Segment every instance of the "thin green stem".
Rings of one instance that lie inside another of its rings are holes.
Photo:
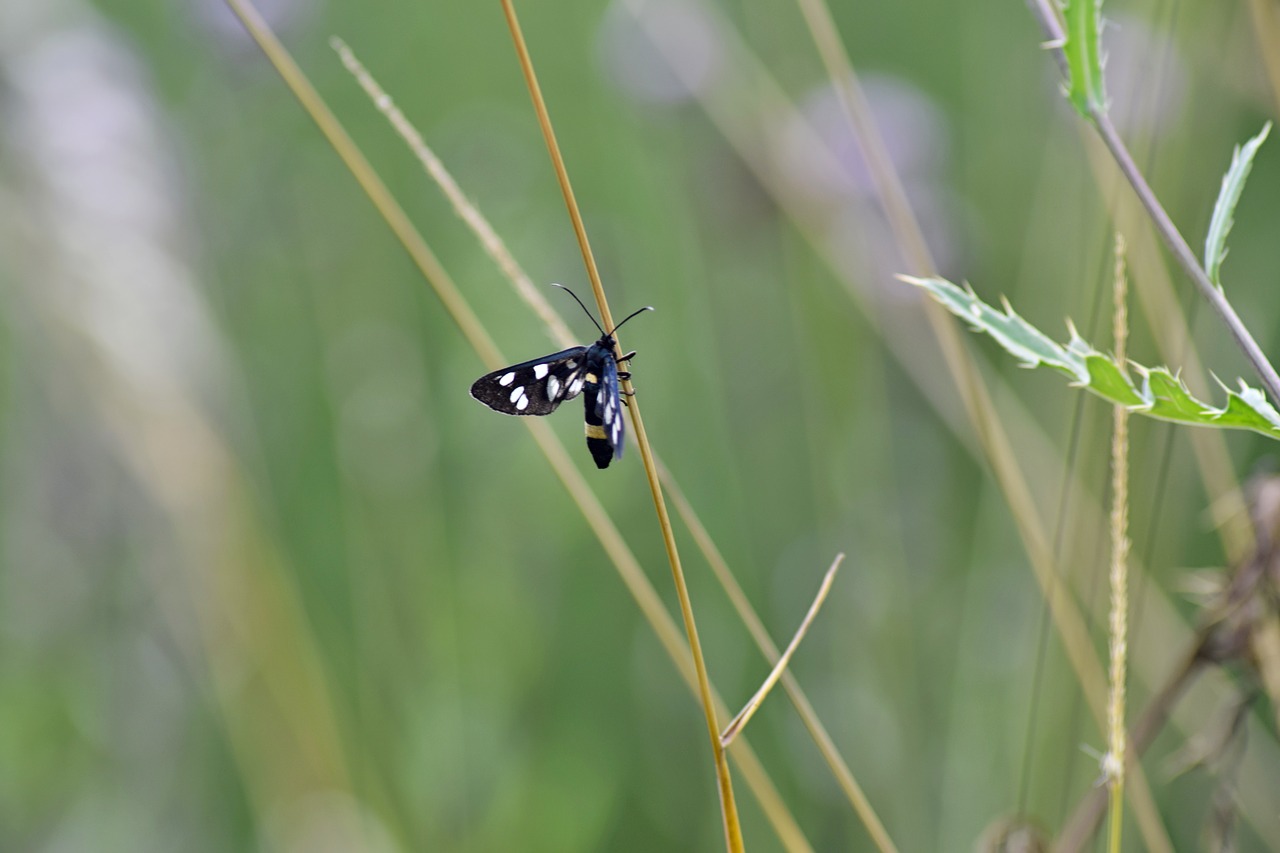
[[[1280,405],[1280,377],[1232,306],[1222,289],[1214,285],[1192,250],[1162,206],[1136,164],[1104,108],[1094,105],[1089,110],[1090,121],[1150,217],[1163,242],[1226,326],[1233,339],[1258,374],[1272,401]],[[1065,34],[1057,13],[1049,0],[1028,0],[1031,9],[1048,38],[1047,45],[1063,69],[1066,62],[1062,47]]]

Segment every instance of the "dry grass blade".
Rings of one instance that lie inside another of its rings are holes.
[[[630,397],[629,413],[654,503],[680,605],[681,612],[698,679],[699,692],[712,746],[727,849],[740,852],[744,847],[732,782],[725,754],[719,738],[719,728],[704,657],[699,640],[690,599],[654,459],[636,397],[628,377],[622,380],[624,392]],[[547,147],[550,154],[596,298],[604,328],[613,331],[614,325],[599,273],[554,131],[511,0],[502,0],[502,5]],[[622,353],[621,345],[615,340],[616,356]]]
[[[1164,361],[1177,366],[1191,387],[1209,387],[1212,381],[1197,352],[1152,224],[1135,196],[1124,188],[1122,178],[1106,150],[1092,139],[1092,135],[1082,122],[1078,125],[1097,185],[1110,188],[1108,205],[1117,229],[1128,235],[1128,266],[1134,272],[1130,278]],[[1214,516],[1221,518],[1224,506],[1243,506],[1244,499],[1223,434],[1206,430],[1187,430],[1187,435],[1202,482],[1213,499]],[[1266,739],[1253,738],[1240,772],[1243,780],[1238,793],[1245,817],[1274,844],[1277,835],[1268,799],[1261,793],[1274,787],[1268,763],[1259,756]],[[1155,599],[1156,587],[1147,584],[1147,603],[1134,606],[1142,609],[1144,624],[1153,635],[1185,636],[1192,647],[1199,641],[1183,628],[1185,617],[1175,615],[1173,607],[1165,598]],[[1251,514],[1240,510],[1217,528],[1230,563],[1243,562],[1257,546]],[[1194,695],[1172,708],[1164,708],[1154,715],[1162,724],[1167,716],[1183,731],[1195,732],[1208,709],[1198,707]],[[1160,667],[1157,678],[1148,654],[1147,680],[1162,697],[1169,663],[1163,654],[1154,662]],[[1106,804],[1104,789],[1089,798],[1092,819],[1096,822]],[[1140,821],[1157,822],[1143,809],[1138,790],[1130,789],[1134,812]],[[1141,719],[1130,729],[1130,753],[1140,753],[1139,738],[1145,727]],[[1141,643],[1133,647],[1136,674],[1142,675]],[[1083,835],[1076,831],[1071,842],[1076,847],[1084,843]],[[1141,571],[1138,562],[1130,559],[1130,573]],[[1142,768],[1130,763],[1128,772],[1135,775]]]
[[[1098,145],[1088,145],[1089,162],[1098,185],[1111,188],[1107,205],[1117,230],[1127,235],[1127,263],[1136,295],[1165,363],[1175,365],[1191,387],[1201,388],[1212,387],[1212,382],[1194,344],[1188,322],[1148,218],[1132,195],[1121,191],[1120,178],[1111,160]],[[1186,430],[1186,435],[1195,457],[1200,476],[1217,509],[1223,505],[1243,508],[1244,500],[1224,436],[1214,431]],[[1231,560],[1239,559],[1253,547],[1254,536],[1248,512],[1236,512],[1230,516],[1230,522],[1219,527],[1224,549]],[[1087,128],[1080,126],[1081,135],[1087,135]]]
[[[468,304],[375,172],[254,8],[247,0],[226,0],[305,109],[314,120],[417,265],[482,361],[496,368],[506,362]],[[665,648],[693,690],[698,686],[689,651],[680,638],[679,630],[664,609],[660,599],[603,508],[547,425],[534,419],[523,419],[551,464],[582,511]],[[740,742],[733,753],[737,764],[786,849],[803,853],[812,849],[753,752]]]
[[[842,281],[857,307],[870,317],[876,315],[867,298],[845,275],[825,244],[815,237],[820,231],[810,209],[777,178],[755,139],[758,123],[739,120],[728,106],[735,101],[731,91],[711,89],[698,92],[699,101],[711,120],[765,188]],[[728,46],[725,54],[735,67],[720,79],[742,82],[770,122],[784,115],[789,123],[799,118],[781,91],[724,20],[716,20]],[[916,349],[902,346],[905,336],[885,333],[886,347],[965,447],[978,454],[973,438],[960,425],[946,399],[929,380],[931,368],[925,368],[916,357]],[[1041,465],[1049,465],[1053,447],[1039,426],[1017,403],[1017,396],[1002,392],[996,379],[995,390],[1006,403],[1002,418],[1032,449],[1031,456]],[[1140,766],[1133,766],[1133,810],[1151,849],[1171,850]],[[1216,474],[1229,474],[1229,466],[1205,464],[1210,458],[1226,459],[1219,435],[1207,432],[1191,433],[1201,471],[1214,495],[1229,494],[1233,487]],[[1145,620],[1158,635],[1180,636],[1189,634],[1173,604],[1151,587],[1144,608]],[[1143,285],[1157,280],[1169,291],[1167,274],[1156,260],[1142,227],[1127,228],[1120,216],[1120,227],[1141,237],[1133,255],[1140,295],[1149,292]],[[1071,660],[1100,726],[1105,708],[1105,678],[1094,658],[1083,672],[1076,666],[1078,649],[1067,637]],[[1028,526],[1020,526],[1026,546],[1047,542],[1032,504],[1006,497],[1006,502],[1025,515]],[[1105,514],[1085,489],[1075,485],[1078,511],[1093,530],[1105,523]],[[1154,683],[1169,665],[1162,649],[1138,649],[1148,681]],[[1267,789],[1266,783],[1243,787],[1241,792],[1256,826],[1267,827],[1265,798],[1247,797],[1251,791]],[[1185,729],[1196,726],[1194,702],[1177,709],[1176,722]],[[1257,781],[1266,778],[1266,762],[1251,762],[1248,755],[1244,771]],[[626,0],[627,7],[642,24],[642,0]],[[1069,621],[1080,622],[1074,599],[1059,592],[1051,594],[1071,599],[1062,606],[1077,616]],[[1165,351],[1189,352],[1174,340],[1162,339]],[[649,37],[660,50],[665,49],[662,33],[650,30]],[[1050,566],[1050,590],[1058,590],[1059,581],[1056,567]],[[882,331],[892,327],[879,317],[871,327]],[[1037,570],[1036,577],[1043,583],[1047,573]],[[1158,334],[1166,330],[1166,324],[1155,323]],[[673,61],[669,65],[678,73],[680,64]],[[851,783],[853,779],[841,774],[842,782]],[[1176,301],[1168,298],[1162,304],[1173,305]],[[1176,328],[1186,330],[1184,320]],[[1042,565],[1033,558],[1033,568]]]
[[[431,249],[416,231],[403,209],[395,202],[384,184],[336,118],[272,32],[254,6],[247,0],[227,0],[228,5],[242,22],[299,102],[318,126],[421,271],[431,283],[442,303],[484,363],[493,370],[505,363],[497,347]]]
[[[335,711],[328,667],[307,619],[293,571],[255,512],[255,493],[232,449],[223,442],[213,421],[180,388],[145,392],[113,369],[111,353],[103,353],[98,370],[85,377],[84,398],[99,409],[105,426],[117,439],[122,458],[172,523],[178,566],[196,569],[185,576],[201,639],[200,658],[191,665],[209,667],[219,720],[244,783],[246,806],[265,822],[282,803],[297,802],[320,791],[354,793],[341,724]],[[335,825],[335,844],[360,846],[366,841]]]
[[[876,847],[883,853],[896,853],[897,848],[812,705],[798,681],[788,670],[782,674],[782,685],[849,802],[863,823]],[[719,550],[673,479],[664,471],[664,479],[674,503],[717,578],[763,654],[771,661],[778,661],[780,653]]]
[[[689,648],[676,624],[665,608],[660,597],[605,509],[548,425],[536,419],[525,419],[541,449],[606,550],[624,582],[691,691],[697,696],[699,683]],[[734,759],[769,820],[785,849],[799,853],[812,850],[810,845],[753,751],[740,741],[733,751]],[[713,690],[712,694],[717,714],[728,715],[724,703]]]
[[[926,305],[926,315],[944,353],[944,357],[991,468],[1013,516],[1052,619],[1097,724],[1105,727],[1106,692],[1105,677],[1093,650],[1083,618],[1074,601],[1060,589],[1061,574],[1034,503],[1029,486],[1013,452],[1012,445],[976,367],[961,342],[955,324],[941,315],[938,305]],[[855,70],[840,40],[824,0],[797,0],[854,132],[873,172],[881,203],[907,258],[927,269],[933,264],[922,236],[921,229],[878,134],[877,125],[858,86]],[[1141,823],[1151,849],[1170,849],[1147,785],[1139,770],[1136,781],[1136,808],[1144,818]]]
[[[1150,220],[1135,196],[1124,188],[1122,176],[1104,147],[1096,143],[1086,125],[1077,124],[1097,185],[1106,189],[1116,229],[1128,235],[1128,266],[1133,272],[1131,280],[1164,361],[1177,365],[1191,387],[1209,387],[1213,381],[1198,355],[1165,259]],[[1148,703],[1151,711],[1132,726],[1128,739],[1131,753],[1140,755],[1148,741],[1147,732],[1162,725],[1167,717],[1182,731],[1196,732],[1205,713],[1212,713],[1193,695],[1166,689],[1168,662],[1162,645],[1157,656],[1149,648],[1144,667],[1142,643],[1132,647],[1136,675],[1143,675],[1161,700]],[[1223,435],[1213,430],[1185,430],[1202,481],[1213,500],[1214,517],[1221,518],[1226,506],[1244,506],[1244,500]],[[1271,804],[1264,792],[1274,789],[1273,764],[1260,754],[1265,750],[1275,754],[1266,737],[1255,731],[1240,770],[1242,783],[1237,794],[1245,817],[1274,844],[1280,836],[1271,817]],[[1185,636],[1190,647],[1200,642],[1185,627],[1185,618],[1175,613],[1174,606],[1148,583],[1146,603],[1134,605],[1142,610],[1146,632],[1156,636]],[[1238,511],[1217,528],[1230,563],[1243,562],[1257,546],[1253,520],[1248,512]],[[1071,842],[1062,849],[1078,849],[1088,835],[1078,829],[1091,820],[1096,825],[1106,806],[1105,788],[1089,794],[1060,838]],[[1138,789],[1130,789],[1134,813],[1142,823],[1157,824],[1156,817],[1145,810]],[[1222,680],[1216,673],[1197,670],[1193,674],[1215,682]],[[1138,765],[1129,764],[1132,781],[1140,781]],[[1141,572],[1139,562],[1130,559],[1130,573]],[[1213,690],[1230,689],[1219,682]]]
[[[737,122],[717,102],[718,92],[709,92],[699,96],[713,121],[730,140],[769,191],[779,200],[783,210],[792,215],[800,226],[802,233],[809,233],[805,226],[807,220],[804,209],[787,195],[786,188],[775,182],[767,166],[762,162],[751,148],[749,138],[744,135],[750,133],[750,127]],[[1132,774],[1134,809],[1150,849],[1172,849],[1165,831],[1161,824],[1140,766],[1130,766],[1129,770]],[[1192,434],[1201,466],[1202,474],[1208,483],[1212,483],[1211,493],[1220,496],[1234,492],[1234,485],[1229,482],[1230,465],[1206,465],[1206,460],[1211,458],[1225,459],[1225,452],[1215,452],[1222,446],[1221,438],[1211,434]],[[1002,466],[999,462],[994,462],[1002,488],[1006,488],[1006,499],[1019,517],[1019,525],[1024,534],[1024,542],[1032,543],[1043,536],[1036,534],[1039,524],[1031,504],[1010,496],[1007,485],[1018,485],[1020,478],[1008,479],[999,473]],[[725,79],[754,79],[750,84],[756,92],[763,92],[766,103],[761,109],[776,118],[785,107],[778,102],[777,87],[766,81],[760,83],[758,64],[752,60],[732,74],[726,74]],[[1161,634],[1170,631],[1174,636],[1186,632],[1166,599],[1153,592],[1144,606],[1148,624],[1159,622]],[[837,67],[853,73],[836,36],[829,32],[814,32],[815,41],[819,41],[819,50],[829,70],[833,67],[832,58],[836,59]],[[1157,253],[1146,249],[1147,237],[1144,228],[1125,228],[1121,217],[1120,227],[1128,231],[1133,231],[1143,237],[1143,251],[1139,252],[1138,261],[1146,261],[1145,267],[1151,275],[1144,275],[1140,269],[1138,279],[1139,286],[1157,278],[1167,283],[1167,276],[1156,261],[1150,261]],[[901,352],[891,337],[886,342],[890,350],[919,382],[919,378],[910,361],[910,353]],[[842,80],[846,74],[840,73],[833,83],[841,93],[845,105],[856,104],[856,99],[848,99]],[[1254,812],[1254,825],[1261,827],[1268,826],[1267,808]],[[1084,678],[1084,674],[1078,670],[1086,695],[1098,696],[1089,685],[1098,683],[1095,678]],[[1228,533],[1228,547],[1231,552],[1239,552],[1233,545],[1241,539],[1237,528]],[[829,16],[823,8],[817,16],[806,10],[806,20],[813,24],[814,20],[829,20]],[[1266,790],[1271,786],[1264,783],[1242,787],[1242,794],[1247,794],[1253,790]],[[1168,664],[1163,655],[1157,663],[1148,663],[1147,670],[1154,673],[1153,665],[1163,670]],[[1101,517],[1100,507],[1087,506],[1088,516]],[[1159,301],[1167,308],[1178,305],[1178,301],[1171,297]],[[1159,334],[1165,331],[1168,325],[1158,321],[1152,324]],[[1096,718],[1102,706],[1090,699]],[[1091,663],[1087,669],[1100,674],[1100,669]],[[1188,352],[1187,347],[1173,346],[1176,352]],[[640,6],[639,0],[631,0],[631,9]],[[851,286],[848,291],[857,298],[860,294]],[[1257,775],[1258,766],[1254,765],[1247,771]],[[735,50],[737,54],[742,54],[741,44],[736,44]],[[994,442],[987,440],[983,445],[989,450]],[[1129,199],[1121,199],[1121,207],[1128,205]],[[1016,415],[1021,416],[1020,412],[1010,411],[1005,416]],[[1065,638],[1070,650],[1074,645],[1069,638]],[[1170,351],[1169,342],[1164,340],[1166,353]],[[654,41],[660,45],[660,37],[655,32]],[[1182,717],[1190,720],[1190,713],[1183,713]],[[808,3],[809,10],[820,4]],[[955,361],[948,357],[947,364],[954,365]],[[824,247],[814,242],[820,253]],[[1042,571],[1037,571],[1037,577],[1043,579]],[[1033,566],[1038,564],[1033,551]],[[961,352],[961,361],[969,358]],[[931,396],[931,400],[937,407],[938,401]],[[1258,782],[1264,775],[1253,777]],[[1253,798],[1253,802],[1261,802],[1260,798]],[[1139,288],[1139,292],[1146,292],[1146,288]],[[1100,186],[1111,186],[1103,181]],[[1178,328],[1184,328],[1185,323],[1180,323]],[[855,122],[855,132],[860,124]],[[864,150],[871,150],[863,143]],[[1024,434],[1035,435],[1024,430]],[[922,388],[929,389],[922,383]],[[1087,500],[1081,500],[1087,505]]]
[[[1109,624],[1110,654],[1110,686],[1108,708],[1108,749],[1103,762],[1103,769],[1110,791],[1110,822],[1109,851],[1120,853],[1127,753],[1126,744],[1125,711],[1128,629],[1128,560],[1130,545],[1128,534],[1128,504],[1129,498],[1128,455],[1129,451],[1128,428],[1129,411],[1125,406],[1113,406],[1112,469],[1112,501],[1111,530],[1112,554],[1110,570],[1111,608]],[[1115,240],[1114,303],[1115,361],[1122,371],[1125,365],[1128,331],[1126,304],[1127,292],[1124,238],[1117,232]]]
[[[1174,714],[1181,713],[1187,720],[1182,727],[1199,732],[1205,718],[1213,713],[1202,703],[1194,709],[1195,695],[1188,689],[1197,680],[1218,679],[1209,689],[1197,692],[1212,696],[1234,693],[1242,705],[1251,701],[1252,693],[1240,694],[1238,679],[1229,680],[1220,672],[1224,665],[1239,665],[1250,671],[1257,667],[1259,631],[1269,633],[1274,619],[1274,591],[1268,576],[1277,556],[1273,535],[1280,515],[1280,478],[1260,475],[1249,484],[1250,508],[1256,530],[1262,531],[1255,541],[1255,549],[1236,564],[1227,583],[1217,585],[1212,601],[1205,603],[1201,626],[1166,682],[1157,689],[1127,736],[1127,767],[1131,770]],[[1216,737],[1195,736],[1179,760],[1205,760],[1226,751],[1231,741],[1249,739],[1251,749],[1241,752],[1232,772],[1250,783],[1236,788],[1233,798],[1268,843],[1274,830],[1274,791],[1280,782],[1280,763],[1273,740],[1248,737],[1249,714],[1240,711]],[[1068,853],[1088,847],[1107,807],[1108,791],[1097,787],[1083,798],[1057,838],[1055,849]]]
[[[820,609],[828,594],[836,573],[845,555],[840,552],[826,572],[819,590],[800,625],[788,646],[760,687],[743,708],[729,723],[720,737],[723,746],[728,747],[742,731],[785,671],[790,660]]]
[[[385,116],[444,194],[457,214],[476,236],[485,251],[497,264],[521,298],[547,327],[549,335],[558,346],[566,349],[578,342],[561,317],[517,261],[489,221],[465,193],[419,132],[365,67],[347,44],[336,36],[329,41],[342,62],[381,113]]]
[[[412,125],[345,44],[335,38],[333,42],[343,61],[378,108],[391,122],[439,185],[462,220],[473,229],[485,250],[504,272],[518,293],[547,324],[550,337],[563,348],[576,342],[541,291],[531,285],[529,278],[480,210],[469,199]],[[708,532],[671,473],[655,456],[661,480],[676,510],[762,654],[772,665],[780,659],[780,653]],[[897,849],[845,760],[797,680],[784,670],[781,683],[840,787],[880,851],[892,853]]]
[[[1072,597],[1055,593],[1060,575],[1028,483],[1017,462],[1002,417],[997,415],[989,393],[963,342],[960,331],[940,306],[928,305],[924,313],[942,351],[942,362],[950,371],[982,449],[1015,520],[1036,577],[1049,604],[1052,617],[1096,721],[1102,726],[1105,717],[1106,680],[1081,613]],[[711,117],[764,186],[796,222],[802,235],[811,241],[821,256],[840,274],[840,267],[816,235],[821,233],[809,212],[781,184],[747,135],[756,133],[756,125],[743,126],[710,94],[699,96]],[[738,59],[740,68],[722,78],[750,85],[762,111],[776,121],[780,115],[799,121],[780,89],[748,55],[739,40],[725,38],[734,48],[726,52]],[[918,345],[905,336],[886,335],[886,346],[923,390],[931,390],[934,367],[922,368],[916,356]],[[880,320],[866,298],[844,275],[840,275],[857,307],[873,319]],[[643,3],[638,0],[628,0],[627,5],[643,26]],[[669,49],[661,32],[647,31],[660,51]],[[949,407],[934,395],[928,395],[939,411],[948,412]],[[873,322],[873,328],[887,328],[883,323]],[[670,67],[679,72],[679,63],[672,61]]]
[[[42,394],[11,393],[36,408],[5,428],[50,431],[41,441],[8,445],[7,458],[28,457],[38,478],[10,468],[10,494],[37,495],[49,477],[76,486],[48,504],[53,513],[7,514],[6,530],[48,527],[51,544],[79,524],[102,524],[101,536],[83,540],[74,575],[40,557],[6,559],[3,569],[5,713],[34,696],[46,696],[35,715],[7,716],[0,729],[21,733],[3,762],[6,792],[49,790],[56,798],[6,806],[0,825],[0,849],[20,849],[62,836],[70,847],[155,847],[157,836],[200,832],[206,847],[236,846],[253,824],[263,844],[280,840],[281,815],[323,794],[332,805],[329,842],[344,850],[368,847],[365,827],[396,834],[390,818],[357,826],[343,806],[363,787],[348,739],[346,709],[322,632],[309,617],[303,567],[272,512],[280,506],[264,491],[254,450],[258,436],[233,400],[247,373],[206,291],[208,269],[192,261],[191,200],[169,172],[172,138],[147,74],[83,6],[42,9],[5,33],[34,54],[74,30],[80,48],[17,83],[18,63],[7,53],[3,154],[8,175],[22,174],[22,188],[4,179],[0,252],[5,260],[4,302],[8,316],[23,318],[7,343],[12,363]],[[235,789],[237,818],[191,822],[182,816],[204,795],[225,787],[192,781],[196,729],[217,742],[219,775]],[[14,691],[21,639],[13,631],[24,616],[31,625],[72,617],[58,654],[89,679],[77,678],[46,654],[30,659],[41,677]],[[95,604],[112,601],[122,580],[133,603],[121,618],[49,607],[62,584],[75,583]],[[73,720],[49,739],[21,719],[50,721]],[[79,123],[89,102],[107,110],[92,132]],[[81,75],[79,84],[47,87],[49,69]],[[34,594],[18,602],[19,563]],[[154,821],[132,807],[155,794]],[[127,562],[115,559],[111,541],[129,542]],[[158,773],[159,788],[136,788],[139,779]],[[140,639],[153,652],[141,657],[126,651]],[[109,754],[90,778],[66,771],[87,768]],[[64,401],[52,408],[41,397],[52,388]],[[121,729],[100,702],[119,705]],[[40,743],[57,744],[44,763]],[[99,676],[112,692],[98,692]]]
[[[953,323],[943,321],[933,304],[925,311],[946,356],[945,361],[963,397],[969,417],[979,435],[983,449],[1013,515],[1054,622],[1096,720],[1102,725],[1105,703],[1103,677],[1074,602],[1064,603],[1060,589],[1060,574],[1004,427],[995,415],[990,396],[959,338]],[[922,237],[920,228],[884,148],[854,71],[824,0],[797,0],[823,61],[873,173],[878,195],[904,255],[926,269],[933,265]],[[1139,767],[1135,774],[1135,806],[1143,833],[1152,849],[1171,850],[1144,776]]]
[[[1219,696],[1232,692],[1244,706],[1251,701],[1253,691],[1240,692],[1238,678],[1228,682],[1220,669],[1238,666],[1257,676],[1259,632],[1269,633],[1275,620],[1275,596],[1272,574],[1277,558],[1275,531],[1280,528],[1280,479],[1272,475],[1259,475],[1248,484],[1249,509],[1257,535],[1254,550],[1235,565],[1228,578],[1215,585],[1201,615],[1201,625],[1167,681],[1157,690],[1127,736],[1127,767],[1131,768],[1177,711],[1195,720],[1183,728],[1199,732],[1210,712],[1204,707],[1194,709],[1194,715],[1185,713],[1195,696],[1188,689],[1195,680],[1219,676],[1217,684],[1202,693]],[[1233,798],[1243,814],[1253,813],[1252,822],[1268,843],[1274,826],[1274,791],[1280,782],[1274,739],[1249,738],[1246,732],[1250,715],[1240,710],[1218,736],[1206,739],[1198,733],[1179,760],[1204,760],[1226,751],[1231,741],[1248,739],[1252,747],[1233,760],[1232,773],[1251,782],[1236,789]],[[1107,791],[1099,787],[1084,797],[1060,834],[1055,848],[1066,853],[1087,847],[1107,807]]]
[[[871,111],[870,105],[842,43],[828,7],[823,0],[796,0],[833,86],[867,163],[877,196],[899,246],[916,274],[931,275],[936,272],[935,263],[925,238]]]
[[[564,348],[576,342],[568,328],[520,266],[514,260],[503,241],[489,223],[470,202],[456,182],[416,129],[358,60],[351,49],[337,36],[329,41],[344,65],[408,145],[430,176],[441,188],[457,213],[480,240],[487,253],[497,261],[504,274],[511,280],[520,296],[532,307],[538,316],[548,327],[554,339]]]

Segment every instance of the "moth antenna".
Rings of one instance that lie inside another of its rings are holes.
[[[596,326],[603,336],[604,331],[600,324],[581,300],[576,295],[572,290],[563,285],[556,283],[552,283],[551,286],[557,287],[566,291],[575,299]]]
[[[646,306],[641,308],[629,315],[616,325],[614,326],[613,330],[610,334],[611,336],[624,324],[629,320],[646,311],[652,311],[655,309],[651,306]]]

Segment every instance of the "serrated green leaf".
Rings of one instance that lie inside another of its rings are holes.
[[[1166,367],[1148,369],[1144,371],[1144,395],[1153,401],[1147,413],[1160,419],[1195,424],[1206,418],[1211,409],[1193,398],[1180,379],[1171,374]]]
[[[1271,129],[1271,122],[1267,122],[1259,134],[1234,150],[1231,164],[1222,181],[1220,192],[1215,205],[1206,239],[1205,254],[1205,269],[1211,281],[1221,288],[1220,267],[1227,253],[1226,240],[1233,223],[1233,214],[1252,166],[1253,159]]]
[[[1259,389],[1249,386],[1240,381],[1241,389],[1238,393],[1250,409],[1254,410],[1262,414],[1268,423],[1270,428],[1280,430],[1280,415],[1267,398],[1264,392]]]
[[[986,332],[1029,368],[1045,364],[1067,374],[1075,384],[1115,404],[1122,405],[1137,413],[1163,420],[1196,425],[1251,430],[1280,440],[1280,415],[1262,392],[1239,381],[1240,391],[1228,389],[1226,406],[1217,409],[1195,398],[1180,379],[1164,367],[1150,368],[1131,363],[1133,371],[1142,378],[1139,385],[1109,356],[1095,349],[1070,325],[1070,337],[1066,345],[1060,345],[1015,313],[1006,300],[1003,313],[979,299],[971,288],[962,288],[941,278],[924,279],[900,276],[901,280],[925,289],[939,302],[978,331]]]
[[[944,279],[936,278],[923,279],[901,276],[901,280],[924,288],[953,313],[966,320],[976,329],[987,332],[997,339],[1004,348],[1020,360],[1025,367],[1035,367],[1042,364],[1061,370],[1083,384],[1088,383],[1088,372],[1083,359],[1071,353],[1014,313],[1006,302],[1004,314],[978,298],[971,289],[964,289]]]
[[[1064,12],[1066,24],[1066,38],[1063,47],[1069,70],[1068,96],[1079,113],[1089,119],[1093,110],[1102,111],[1106,108],[1100,42],[1102,21],[1101,12],[1102,0],[1067,0]]]
[[[1280,416],[1260,392],[1241,383],[1241,391],[1227,390],[1228,401],[1226,406],[1214,414],[1216,422],[1224,426],[1249,429],[1267,434],[1280,433]]]
[[[1105,398],[1132,408],[1145,407],[1150,404],[1134,386],[1129,378],[1122,372],[1113,359],[1100,353],[1094,352],[1086,356],[1086,364],[1090,377],[1087,387]]]

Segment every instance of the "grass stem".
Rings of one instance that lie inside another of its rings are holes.
[[[704,657],[699,641],[691,603],[652,451],[642,419],[639,404],[628,379],[623,381],[623,388],[629,395],[629,412],[657,514],[680,605],[681,612],[696,671],[701,702],[711,741],[727,849],[735,853],[744,849],[732,780],[725,753],[720,741],[719,728]],[[612,331],[613,323],[600,276],[547,109],[521,29],[511,0],[501,0],[522,70],[581,251],[605,329]]]
[[[1120,853],[1123,821],[1126,750],[1125,714],[1128,628],[1128,558],[1130,547],[1128,535],[1128,427],[1129,411],[1125,406],[1113,406],[1111,543],[1112,549],[1110,569],[1111,604],[1109,623],[1110,641],[1110,684],[1108,708],[1108,750],[1103,762],[1110,795],[1110,829],[1108,846],[1110,853]],[[1115,245],[1114,300],[1114,330],[1115,360],[1121,371],[1125,367],[1128,327],[1126,306],[1127,286],[1125,266],[1125,240],[1117,232]]]
[[[827,571],[817,594],[791,641],[760,687],[743,708],[728,724],[721,736],[722,745],[727,748],[741,733],[786,670],[790,660],[820,609],[828,594],[837,571],[845,556],[843,553],[839,553]]]

